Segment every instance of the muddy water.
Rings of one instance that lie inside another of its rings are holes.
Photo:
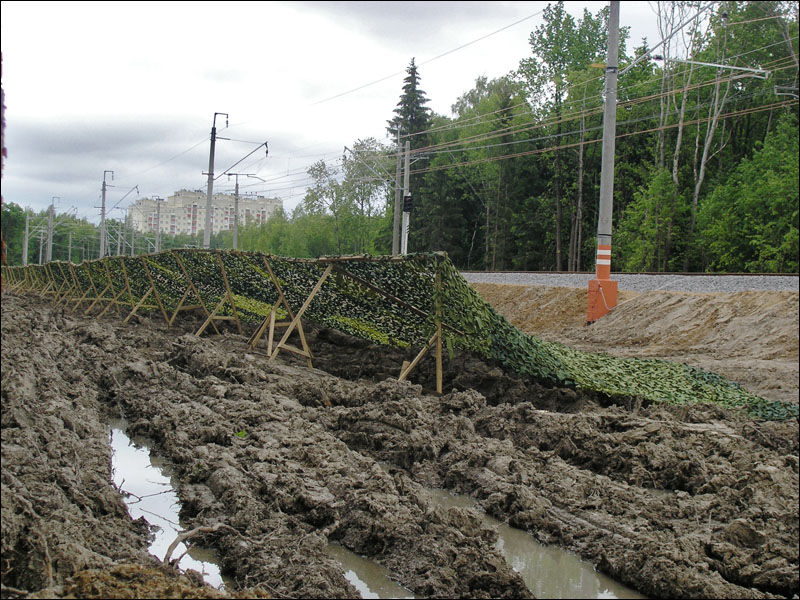
[[[337,544],[329,544],[326,551],[342,565],[345,577],[359,592],[364,599],[378,599],[395,598],[399,599],[414,598],[413,593],[390,579],[389,571],[380,565],[356,554]]]
[[[576,556],[561,549],[540,544],[530,534],[507,525],[480,512],[487,524],[497,527],[499,536],[497,547],[502,552],[510,566],[520,574],[528,587],[536,598],[588,598],[621,599],[646,598],[637,592],[596,571],[592,565]],[[475,500],[467,496],[451,494],[448,490],[428,489],[431,500],[444,507],[475,508]]]
[[[157,527],[155,538],[149,549],[150,553],[162,560],[171,544],[182,530],[179,520],[180,503],[170,479],[167,464],[150,454],[146,438],[135,438],[133,442],[126,433],[127,422],[121,419],[110,420],[110,441],[112,448],[112,475],[114,483],[123,493],[125,502],[132,519],[143,517],[152,525]],[[193,547],[180,560],[179,565],[182,570],[192,569],[201,573],[205,582],[219,589],[233,589],[232,582],[222,577],[215,552],[208,549]],[[176,558],[186,553],[186,546],[180,543],[173,552],[171,558]]]

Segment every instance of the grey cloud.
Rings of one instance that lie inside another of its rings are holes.
[[[309,12],[323,13],[333,20],[364,32],[371,36],[382,39],[387,43],[412,41],[422,49],[429,47],[441,50],[441,39],[440,34],[444,29],[466,23],[474,26],[475,22],[485,18],[497,18],[499,14],[506,13],[509,19],[514,19],[520,9],[509,6],[517,3],[476,1],[472,2],[428,1],[391,2],[377,1],[311,1],[292,3],[294,5],[303,5]]]

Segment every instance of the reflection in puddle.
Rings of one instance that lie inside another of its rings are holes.
[[[390,579],[388,569],[368,559],[358,555],[337,544],[329,544],[326,549],[329,554],[343,565],[344,575],[348,582],[355,587],[364,599],[415,598],[411,592]]]
[[[486,524],[497,528],[499,535],[497,547],[502,553],[511,567],[520,574],[533,595],[538,598],[593,598],[614,599],[645,598],[641,594],[596,571],[592,565],[575,555],[558,548],[541,544],[526,532],[509,526],[487,515],[479,510]],[[434,489],[426,490],[434,502],[443,507],[476,508],[475,500],[467,496],[451,494],[448,490]]]
[[[179,522],[180,504],[169,477],[164,475],[166,468],[165,462],[151,456],[145,440],[137,438],[135,446],[124,432],[127,424],[123,419],[110,420],[110,441],[112,449],[112,476],[114,484],[124,493],[123,497],[131,518],[135,520],[143,516],[149,524],[159,527],[148,551],[162,561],[170,545],[183,529]],[[192,547],[181,559],[179,565],[182,570],[193,569],[201,573],[205,582],[219,589],[225,589],[226,582],[232,590],[231,580],[224,581],[213,550]],[[174,559],[186,553],[186,546],[180,543],[170,557]]]

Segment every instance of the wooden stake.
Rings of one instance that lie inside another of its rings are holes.
[[[146,293],[123,321],[123,323],[127,323],[129,320],[137,311],[143,304],[147,298],[152,292],[152,287]]]
[[[294,318],[281,339],[270,358],[270,361],[274,360],[278,353],[281,349],[292,332],[297,326],[303,314],[308,307],[315,296],[321,288],[324,282],[332,271],[333,265],[329,264],[315,286]],[[312,368],[310,353],[308,353],[307,362],[310,368]]]
[[[397,380],[402,381],[406,379],[410,373],[417,365],[427,352],[433,345],[436,341],[438,337],[438,332],[431,337],[429,341],[412,361],[409,365],[406,361],[404,364],[408,366],[402,372]]]
[[[204,303],[180,257],[174,250],[170,251],[177,262],[189,286],[195,295],[199,303],[198,307],[202,309],[207,318],[211,316]],[[212,320],[211,325],[219,336],[220,333],[216,326]],[[180,307],[180,305],[176,310],[173,316],[173,320],[177,314]],[[184,299],[186,298],[186,294],[184,294]],[[183,309],[187,309],[190,307],[186,307]]]
[[[436,392],[441,395],[443,386],[442,351],[442,288],[441,271],[437,260],[436,281],[435,315],[436,329]]]
[[[152,291],[153,291],[157,303],[168,327],[169,327],[171,323],[164,306],[160,295],[156,287],[145,258],[142,254],[140,258]]]
[[[286,327],[290,326],[295,319],[295,316],[290,308],[280,285],[266,257],[262,255],[262,259],[272,282],[276,289],[278,294],[278,299],[272,307],[269,314],[262,324],[254,333],[250,341],[250,347],[254,348],[266,329],[269,328],[268,339],[267,341],[268,353],[271,357],[275,350],[273,347],[274,331],[276,326],[282,326]],[[301,321],[299,321],[296,327],[303,351],[284,344],[285,349],[292,351],[306,358],[309,368],[312,368],[312,364],[313,355],[307,343]],[[290,321],[278,323],[275,322],[277,311],[281,304],[284,306]]]

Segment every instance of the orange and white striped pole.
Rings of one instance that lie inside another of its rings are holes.
[[[610,279],[611,267],[611,244],[598,244],[596,260],[596,278],[589,281],[588,294],[587,323],[592,323],[609,312],[617,305],[618,282]]]
[[[589,281],[587,315],[587,324],[592,323],[609,312],[617,303],[617,282],[610,279],[611,269],[612,210],[614,179],[614,162],[616,127],[618,50],[619,46],[619,0],[611,0],[608,25],[608,51],[606,65],[604,118],[603,123],[603,142],[598,223],[596,266],[596,278]]]

